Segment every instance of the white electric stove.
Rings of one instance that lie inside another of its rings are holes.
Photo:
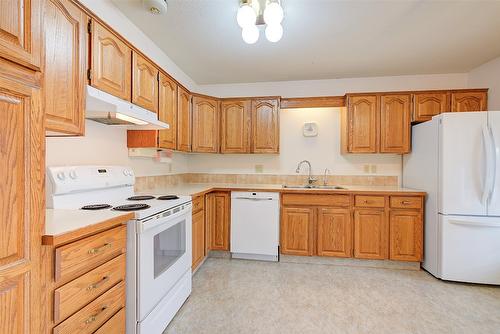
[[[191,292],[191,271],[192,249],[191,241],[192,209],[190,196],[178,196],[170,194],[134,194],[135,175],[130,168],[119,166],[64,166],[64,167],[47,167],[47,208],[90,211],[99,210],[130,211],[134,213],[135,218],[127,223],[127,334],[161,334]]]

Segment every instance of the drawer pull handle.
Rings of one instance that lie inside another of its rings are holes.
[[[109,281],[109,276],[104,276],[100,281],[92,284],[87,287],[88,292],[89,291],[93,291],[92,290],[96,289],[106,282]]]
[[[98,247],[90,249],[89,248],[88,254],[93,255],[105,250],[111,247],[111,243],[106,243],[102,246]]]
[[[85,324],[88,325],[97,320],[97,318],[99,315],[100,314],[107,309],[107,306],[103,306],[98,312],[92,315],[87,319],[85,320]]]
[[[404,205],[408,205],[411,204],[411,201],[405,200],[404,199],[401,203]]]
[[[368,200],[364,200],[364,201],[362,202],[366,204],[370,202]]]

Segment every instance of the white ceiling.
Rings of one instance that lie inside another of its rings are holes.
[[[473,68],[500,55],[500,1],[372,1],[282,0],[285,13],[283,39],[277,43],[268,43],[262,31],[258,42],[253,45],[246,45],[241,38],[241,30],[235,21],[239,0],[167,0],[169,7],[166,15],[154,16],[143,9],[141,0],[113,0],[120,10],[151,38],[170,58],[198,84],[205,84],[341,78],[395,75],[469,72]]]

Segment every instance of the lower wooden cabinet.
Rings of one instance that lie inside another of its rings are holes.
[[[230,229],[230,192],[213,192],[206,195],[206,215],[208,231],[209,250],[214,250],[229,251]]]
[[[390,210],[389,227],[390,231],[389,236],[390,240],[389,247],[390,252],[389,256],[391,260],[412,261],[421,261],[423,256],[423,224],[421,211],[415,210]]]
[[[322,256],[348,257],[352,257],[352,224],[351,213],[349,209],[325,208],[318,209],[317,234],[317,255]]]
[[[386,215],[384,210],[376,209],[354,209],[354,257],[366,259],[387,259],[387,228]]]
[[[192,222],[192,270],[196,269],[205,257],[205,210],[201,210],[193,211]],[[202,201],[204,196],[201,196]]]
[[[313,239],[315,215],[315,208],[299,207],[284,207],[282,211],[281,224],[281,228],[280,247],[281,253],[291,255],[303,255],[308,256],[313,255]]]

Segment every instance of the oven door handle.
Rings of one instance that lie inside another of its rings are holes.
[[[176,225],[172,221],[180,217],[185,216],[188,218],[190,217],[192,210],[192,205],[193,204],[189,203],[184,205],[184,209],[180,209],[179,211],[175,211],[175,208],[152,216],[144,220],[137,221],[136,230],[138,234],[140,234],[146,231],[165,225]]]

